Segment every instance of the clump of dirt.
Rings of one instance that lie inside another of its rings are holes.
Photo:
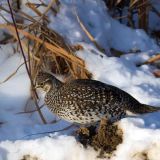
[[[84,147],[87,147],[89,144],[90,146],[93,140],[93,138],[96,134],[96,126],[89,126],[91,127],[83,128],[78,129],[77,134],[78,139],[80,143],[82,143]]]
[[[79,131],[78,134],[78,138],[81,143],[86,147],[88,146],[92,146],[95,150],[100,151],[99,157],[104,157],[104,156],[106,153],[110,155],[115,151],[118,145],[122,143],[122,132],[118,127],[117,125],[109,122],[108,123],[106,119],[102,119],[98,127],[99,128],[93,126]],[[86,129],[88,129],[88,132],[86,132]]]

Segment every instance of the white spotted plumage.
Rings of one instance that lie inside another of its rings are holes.
[[[84,124],[88,124],[99,121],[102,117],[106,117],[108,120],[115,121],[119,120],[126,116],[127,111],[134,113],[144,113],[151,112],[159,110],[159,108],[149,106],[142,104],[130,95],[124,91],[116,87],[99,82],[99,81],[83,79],[74,80],[68,83],[64,84],[49,74],[45,73],[40,73],[37,77],[36,83],[39,85],[42,82],[44,82],[51,85],[50,90],[46,93],[45,100],[46,105],[50,108],[51,112],[55,113],[56,115],[65,120],[76,123]],[[40,87],[43,88],[44,86]]]

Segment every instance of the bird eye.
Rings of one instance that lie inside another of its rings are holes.
[[[39,84],[42,86],[45,84],[42,82]]]

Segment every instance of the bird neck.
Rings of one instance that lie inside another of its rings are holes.
[[[64,84],[62,82],[57,79],[57,78],[53,76],[52,79],[52,85],[50,89],[50,90],[54,89],[52,90],[57,90]]]

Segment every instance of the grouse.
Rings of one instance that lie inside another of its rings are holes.
[[[47,92],[44,99],[46,104],[51,111],[59,117],[67,121],[76,123],[81,124],[91,124],[100,121],[104,117],[109,121],[115,122],[125,117],[130,112],[134,114],[141,114],[153,112],[160,110],[160,108],[140,103],[128,93],[114,86],[103,83],[99,81],[87,79],[79,79],[73,80],[67,83],[63,83],[54,76],[48,73],[44,72],[39,72],[36,78],[36,88],[40,88]]]

